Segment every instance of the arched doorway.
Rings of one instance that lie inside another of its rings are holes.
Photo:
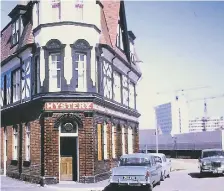
[[[59,128],[59,181],[78,181],[79,177],[79,152],[78,147],[79,149],[78,140],[78,128],[80,128],[80,121],[77,121],[77,118],[72,115],[63,115],[58,121],[57,123]]]

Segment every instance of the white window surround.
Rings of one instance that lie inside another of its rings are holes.
[[[122,126],[122,155],[126,154],[125,149],[126,151],[125,144],[125,128],[126,127]]]
[[[74,69],[78,71],[78,82],[76,87],[76,91],[82,92],[86,92],[87,90],[87,76],[86,72],[87,62],[86,55],[82,53],[76,53],[75,56],[75,61],[77,65],[77,68]]]
[[[13,128],[13,158],[14,160],[18,160],[18,127],[17,126]]]
[[[31,134],[30,130],[30,126],[28,123],[26,126],[26,161],[30,161],[30,134]]]
[[[18,19],[13,23],[12,24],[12,45],[14,45],[18,42],[20,34],[19,33],[19,25],[20,19]]]
[[[61,57],[60,53],[53,53],[49,55],[49,90],[50,92],[54,92],[61,91],[61,66],[60,68],[61,62]]]
[[[129,127],[128,130],[128,154],[132,154],[133,152],[133,132],[132,128]]]
[[[19,69],[15,71],[14,70],[12,75],[13,95],[13,102],[19,101],[20,99],[20,71]]]
[[[104,123],[103,130],[103,135],[104,149],[103,147],[104,151],[104,160],[108,159],[107,143],[107,125],[108,124]]]
[[[115,130],[116,126],[113,125],[112,128],[112,158],[116,158],[116,149],[115,151],[116,147],[116,143],[115,138],[116,134],[115,136]]]

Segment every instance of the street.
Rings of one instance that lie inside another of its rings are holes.
[[[190,169],[190,170],[175,171],[171,173],[171,177],[166,179],[165,181],[161,182],[161,185],[157,186],[155,186],[154,191],[209,191],[213,190],[216,191],[223,191],[223,188],[224,176],[212,176],[201,178],[200,178],[197,167],[195,170]],[[27,183],[9,178],[7,177],[1,176],[1,190],[4,191],[15,191],[13,190],[20,191],[46,191],[59,190],[64,191],[69,190],[76,191],[94,191],[94,190],[98,191],[100,189],[98,188],[93,188],[87,187],[87,184],[81,186],[81,184],[70,183],[64,184],[54,185],[50,185],[45,187],[41,187],[38,185]],[[108,191],[109,190],[105,185],[107,181],[103,181],[102,185],[102,188],[105,187],[104,191]],[[128,188],[124,190],[140,190],[138,189],[133,189]],[[99,184],[96,186],[99,187]],[[125,189],[121,189],[119,190],[123,190]]]

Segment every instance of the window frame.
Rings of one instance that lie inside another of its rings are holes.
[[[13,160],[18,160],[18,126],[17,125],[13,127]]]
[[[128,154],[132,154],[133,152],[133,129],[130,127],[128,127]]]
[[[11,74],[11,97],[12,103],[13,103],[17,102],[21,100],[21,74],[20,68],[16,68],[18,69],[13,70]],[[17,80],[19,80],[19,82],[15,81],[15,85],[14,83],[14,79]],[[14,87],[15,86],[17,87]]]
[[[76,70],[78,74],[78,78],[76,80],[76,85],[75,90],[79,92],[86,92],[87,90],[88,85],[87,82],[87,54],[80,51],[76,51],[78,52],[75,52],[75,66],[77,63],[77,67],[75,67],[75,71]],[[82,70],[83,74],[83,86],[81,87],[79,87],[80,78],[79,76]],[[82,60],[79,60],[80,58],[80,56],[84,56],[83,62]],[[76,56],[77,54],[79,58],[78,60],[76,60]],[[83,66],[84,67],[79,66],[82,62]]]
[[[111,142],[112,148],[112,157],[113,159],[116,158],[116,138],[115,140],[116,135],[115,131],[116,127],[115,125],[112,125],[111,134],[112,132],[111,140],[112,144]]]
[[[119,19],[117,28],[116,43],[116,47],[123,51],[124,51],[124,47],[123,36],[124,31],[121,26],[120,21]]]
[[[30,161],[31,159],[31,146],[30,148],[31,143],[30,145],[31,141],[30,143],[31,137],[31,128],[29,123],[27,124],[26,125],[26,152],[25,150],[26,156],[26,161]]]
[[[61,53],[59,52],[51,52],[49,55],[49,91],[52,92],[56,92],[61,91],[62,85],[62,75],[61,66],[62,62]],[[56,85],[57,83],[56,87],[51,86],[51,80],[55,80],[55,78],[52,78],[52,72],[53,74],[56,70]],[[59,56],[60,60],[59,61],[57,60],[52,60],[52,55],[57,56]],[[56,67],[55,68],[52,66],[56,65]],[[59,74],[59,78],[58,76]],[[59,88],[58,86],[59,84]]]
[[[114,70],[113,73],[113,97],[114,101],[121,103],[122,103],[122,74]],[[116,94],[119,92],[119,95]],[[116,78],[117,80],[117,81],[115,80]]]
[[[108,145],[107,141],[108,137],[107,138],[108,134],[108,124],[104,123],[103,128],[103,149],[104,153],[103,151],[104,157],[103,156],[104,160],[107,160],[108,158],[108,147],[107,149]]]
[[[21,25],[20,27],[21,22],[21,18],[20,17],[18,18],[12,22],[11,27],[12,27],[11,32],[12,30],[11,35],[11,47],[13,47],[18,44],[20,36],[20,29]],[[16,39],[14,43],[14,41],[15,37]]]
[[[125,133],[125,126],[123,126],[121,127],[122,131],[122,155],[126,154],[126,146]]]

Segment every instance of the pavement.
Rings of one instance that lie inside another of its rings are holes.
[[[197,161],[191,162],[193,161],[188,161],[176,159],[171,159],[173,170],[171,173],[171,177],[162,182],[160,186],[156,186],[153,191],[212,191],[210,190],[219,191],[224,191],[223,183],[224,181],[224,176],[220,177],[207,177],[201,178],[199,175],[199,170],[197,165]],[[69,190],[76,191],[109,191],[108,186],[109,184],[108,179],[97,183],[86,184],[73,182],[68,182],[64,181],[59,184],[55,185],[46,185],[44,188],[38,185],[25,182],[7,177],[1,175],[1,190],[4,191],[52,191],[71,191]],[[139,188],[133,189],[128,188],[127,191],[134,190],[139,191]]]

